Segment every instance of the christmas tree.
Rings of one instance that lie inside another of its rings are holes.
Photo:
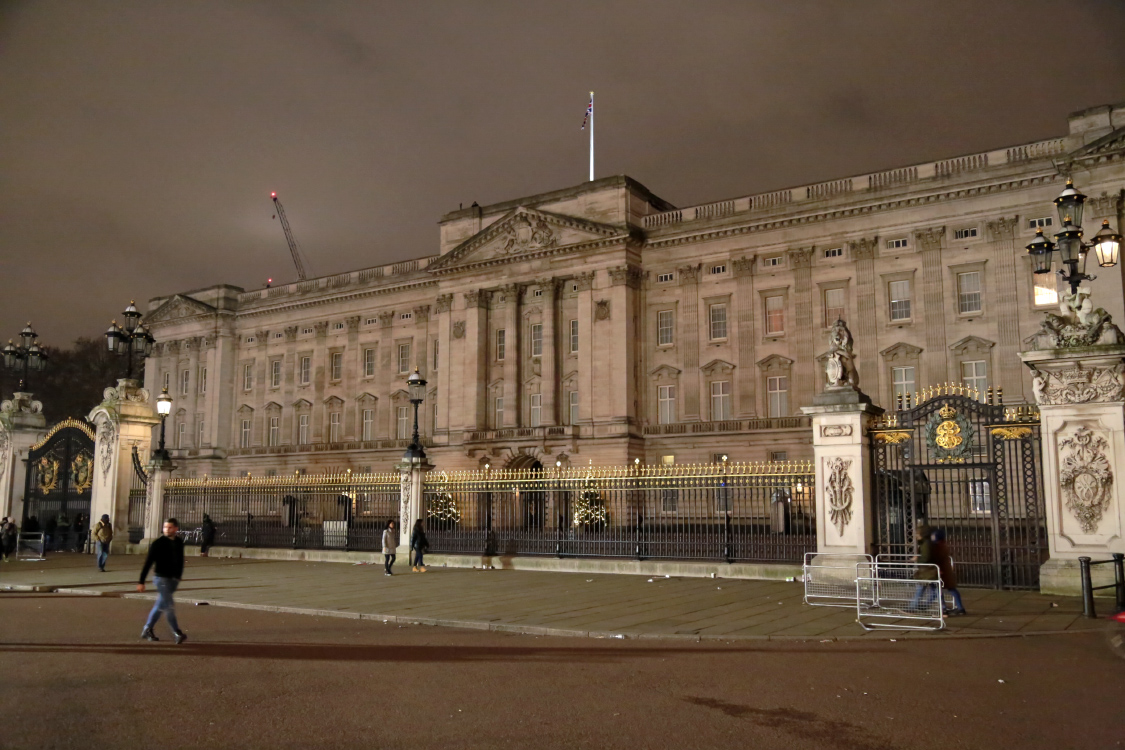
[[[574,508],[573,519],[574,526],[585,526],[589,527],[604,526],[607,521],[607,514],[604,505],[601,501],[600,494],[592,477],[586,477],[582,490]]]
[[[430,497],[427,510],[428,518],[440,527],[449,528],[459,523],[461,519],[461,515],[452,494],[448,491],[446,482],[440,482]]]

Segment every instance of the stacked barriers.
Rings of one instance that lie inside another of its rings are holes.
[[[860,554],[825,554],[807,553],[803,567],[804,601],[811,606],[856,607],[857,623],[867,631],[879,629],[912,630],[939,630],[945,627],[942,584],[937,566]]]

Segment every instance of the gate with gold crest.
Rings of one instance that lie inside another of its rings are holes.
[[[1034,406],[1004,407],[999,393],[979,393],[961,384],[949,384],[906,396],[895,411],[873,427],[871,434],[876,553],[892,560],[917,554],[916,525],[922,522],[945,533],[961,585],[1009,589],[1038,589],[1040,565],[1047,559],[1048,551],[1041,470],[1039,413]]]
[[[44,438],[29,450],[26,477],[24,510],[21,528],[27,530],[29,520],[33,518],[40,529],[51,537],[51,546],[56,549],[74,549],[90,528],[91,492],[94,475],[94,453],[95,435],[93,426],[82,420],[66,419],[53,426]],[[76,533],[75,520],[82,516],[81,533]]]

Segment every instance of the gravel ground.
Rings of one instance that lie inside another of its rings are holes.
[[[310,748],[758,748],[876,750],[895,748],[1117,748],[1125,743],[1122,697],[1125,692],[1125,661],[1114,654],[1104,633],[976,640],[837,642],[743,642],[730,645],[537,637],[209,607],[180,606],[180,622],[192,639],[178,648],[161,622],[159,644],[137,639],[148,605],[143,601],[55,594],[1,593],[0,606],[0,746],[7,748],[248,748],[280,746]]]

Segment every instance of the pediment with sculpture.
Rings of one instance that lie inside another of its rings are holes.
[[[216,312],[216,308],[210,305],[180,294],[176,294],[169,298],[158,308],[144,318],[144,322],[148,325],[170,322],[201,315],[209,315]]]

